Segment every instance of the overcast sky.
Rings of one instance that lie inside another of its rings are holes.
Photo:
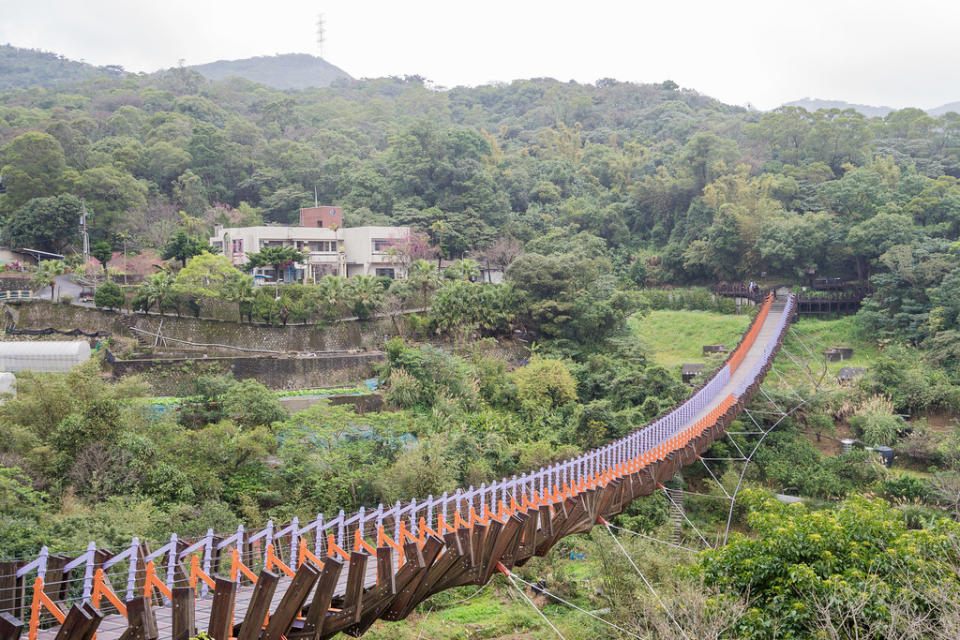
[[[667,79],[730,103],[767,109],[806,96],[878,105],[932,107],[960,99],[960,2],[949,0],[621,0],[554,1],[527,0],[468,2],[453,0],[370,1],[356,0],[229,0],[4,0],[0,9],[0,42],[51,51],[99,65],[119,64],[132,71],[151,71],[176,65],[181,58],[190,64],[290,52],[317,53],[316,16],[323,12],[326,24],[325,58],[355,77],[418,74],[441,86],[472,85],[542,76],[589,82],[605,77],[641,82],[657,82]]]

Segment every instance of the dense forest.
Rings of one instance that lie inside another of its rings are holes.
[[[787,508],[757,491],[731,514],[736,531],[727,546],[695,556],[628,541],[695,637],[871,637],[955,637],[960,495],[960,207],[960,114],[904,109],[870,119],[853,110],[784,108],[764,113],[729,106],[668,81],[645,86],[608,79],[589,85],[542,79],[439,91],[418,77],[336,81],[330,88],[282,91],[235,78],[212,83],[188,68],[150,76],[97,77],[59,89],[17,89],[0,92],[0,220],[5,244],[69,253],[75,249],[82,197],[104,263],[121,248],[148,266],[172,259],[127,299],[113,282],[101,287],[100,307],[179,312],[206,295],[236,301],[240,320],[336,322],[341,316],[416,307],[406,338],[384,343],[385,362],[378,372],[389,411],[362,415],[323,403],[288,416],[274,393],[255,382],[214,374],[199,376],[173,405],[162,405],[142,380],[105,381],[95,360],[64,375],[21,375],[17,397],[0,406],[0,556],[81,549],[91,538],[104,545],[232,528],[441,493],[549,464],[627,433],[676,404],[689,390],[632,332],[631,323],[669,309],[698,324],[706,313],[729,317],[736,306],[689,285],[747,280],[801,287],[812,275],[856,280],[873,290],[858,315],[823,329],[867,355],[870,370],[852,387],[810,384],[814,372],[783,359],[769,392],[773,406],[803,405],[783,421],[754,405],[760,425],[777,424],[745,478],[750,486],[803,495],[811,505]],[[346,224],[410,225],[452,265],[439,272],[433,259],[412,262],[409,280],[391,283],[363,277],[257,292],[223,257],[201,253],[213,224],[291,223],[316,194],[321,203],[344,206]],[[553,589],[647,637],[677,637],[642,583],[619,572],[588,538],[526,568],[530,580],[549,573]],[[739,485],[737,467],[720,461],[710,469],[686,469],[674,488],[705,494],[688,500],[690,520],[707,531],[723,530],[728,514],[710,502]],[[890,473],[863,450],[827,456],[813,444],[841,428],[867,446],[891,445],[911,473]],[[659,495],[633,503],[615,524],[633,531],[669,536],[670,505]],[[714,445],[710,456],[722,461],[757,443],[749,417],[734,423],[739,435]],[[497,356],[494,343],[518,333],[529,338],[530,358],[510,363]],[[622,637],[577,618],[563,621],[571,637]],[[815,328],[801,323],[787,347],[813,354]],[[478,261],[506,270],[505,285],[476,282]],[[502,635],[541,624],[514,616],[495,629]],[[379,638],[415,638],[416,629],[387,627]],[[949,428],[928,428],[926,420],[947,416]],[[666,339],[678,342],[679,319]]]

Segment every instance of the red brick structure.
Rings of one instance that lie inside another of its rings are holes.
[[[337,229],[343,227],[343,214],[342,207],[320,206],[314,206],[316,207],[300,208],[300,227],[325,228],[330,228]]]

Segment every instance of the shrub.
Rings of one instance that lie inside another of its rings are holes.
[[[528,365],[520,368],[514,373],[518,399],[525,408],[536,410],[549,410],[575,400],[576,396],[576,381],[563,361],[535,356]]]
[[[386,399],[391,405],[403,408],[413,407],[420,402],[420,386],[418,381],[409,373],[403,367],[394,369],[391,373],[386,393]]]
[[[869,398],[862,403],[855,416],[850,418],[849,423],[855,434],[868,446],[890,445],[894,443],[900,431],[904,425],[903,419],[893,413],[894,407],[891,399],[878,395]]]
[[[125,301],[123,293],[119,286],[114,281],[107,281],[96,289],[94,296],[94,304],[99,308],[118,309],[122,307]]]

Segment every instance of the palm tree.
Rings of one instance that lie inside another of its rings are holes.
[[[420,259],[411,264],[408,275],[408,280],[416,287],[420,290],[421,304],[424,307],[428,306],[428,293],[433,290],[439,287],[442,282],[442,276],[435,266],[430,262],[424,259]]]
[[[175,276],[168,271],[162,271],[152,275],[144,281],[140,288],[140,292],[146,299],[146,306],[147,312],[156,303],[159,313],[163,314],[163,308],[173,295],[175,283]]]
[[[455,280],[465,280],[476,281],[480,275],[480,265],[474,260],[467,258],[465,259],[458,259],[444,270],[444,274],[448,277]]]
[[[240,318],[240,322],[242,323],[245,308],[247,311],[247,315],[251,317],[252,311],[251,307],[255,296],[253,277],[248,274],[238,272],[227,280],[224,286],[224,297],[229,300],[238,304],[238,310]]]
[[[375,276],[367,274],[362,274],[353,277],[347,281],[346,289],[351,300],[354,313],[361,319],[366,319],[378,306],[383,298],[384,288]]]
[[[345,279],[332,275],[326,275],[319,280],[315,289],[315,297],[321,318],[328,322],[333,322],[344,316],[348,306],[349,298]]]
[[[57,276],[64,275],[67,271],[66,264],[61,260],[46,260],[39,263],[35,272],[33,283],[41,288],[50,286],[50,299],[54,302],[57,280]]]

